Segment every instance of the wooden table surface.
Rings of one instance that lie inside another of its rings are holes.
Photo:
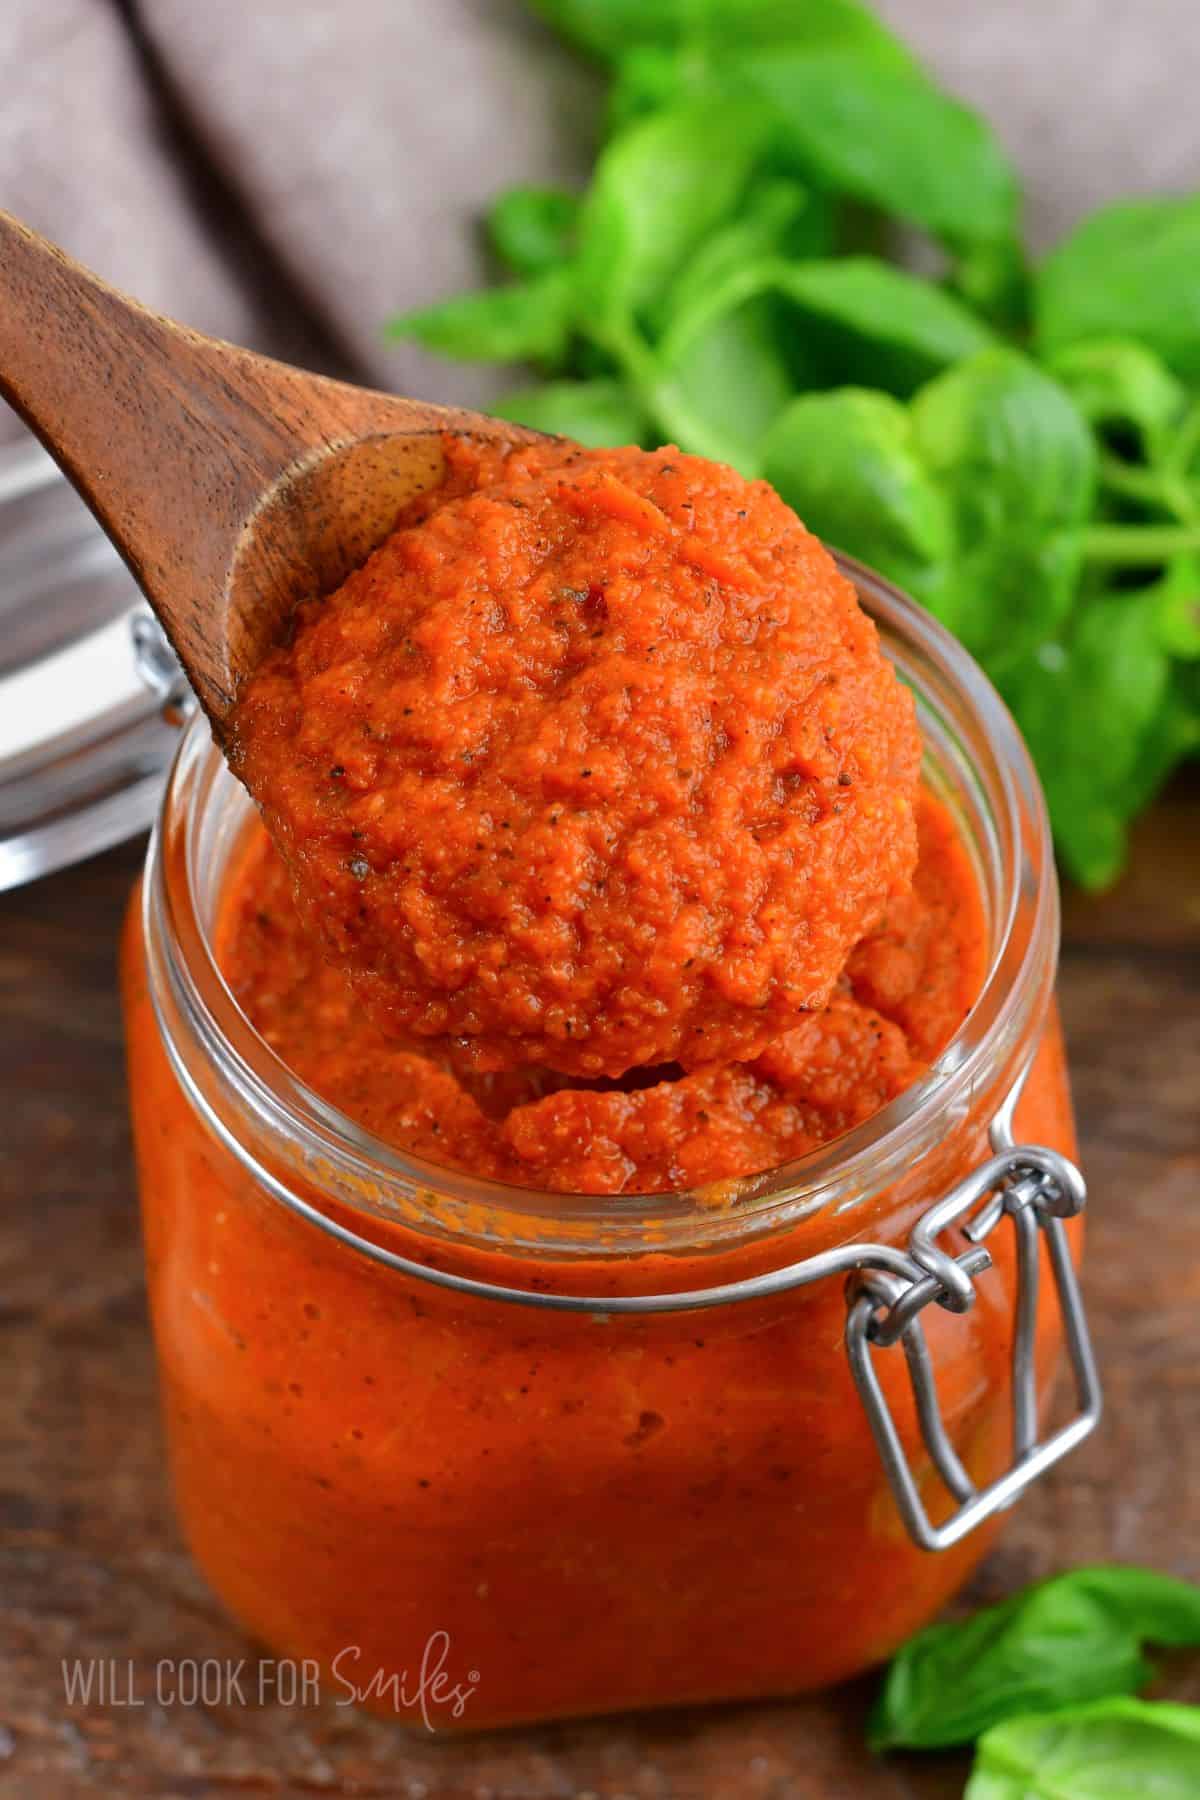
[[[160,1707],[153,1698],[157,1661],[253,1656],[209,1595],[178,1541],[165,1492],[123,1088],[124,1074],[114,966],[117,926],[139,855],[132,846],[0,900],[0,1654],[0,1795],[25,1800],[74,1800],[75,1796],[153,1796],[158,1800],[223,1794],[401,1796],[406,1800],[549,1800],[571,1795],[648,1800],[919,1800],[961,1794],[965,1761],[956,1757],[870,1761],[861,1746],[869,1683],[811,1700],[612,1720],[455,1741],[418,1736],[335,1708]],[[1022,1503],[971,1593],[989,1599],[1033,1577],[1086,1560],[1126,1558],[1200,1579],[1200,786],[1179,783],[1142,824],[1131,875],[1104,899],[1069,898],[1061,987],[1085,1157],[1094,1200],[1086,1283],[1106,1380],[1109,1413],[1103,1432]],[[115,1659],[123,1705],[67,1704],[61,1659]],[[1200,1663],[1174,1667],[1164,1691],[1200,1701]]]

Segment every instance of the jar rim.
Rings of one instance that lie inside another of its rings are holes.
[[[1058,896],[1045,803],[1029,754],[1003,701],[968,652],[925,609],[865,566],[835,552],[903,677],[914,688],[927,747],[938,737],[938,783],[960,814],[974,813],[976,859],[989,906],[991,941],[987,972],[976,1002],[946,1048],[922,1076],[863,1124],[785,1164],[709,1190],[581,1195],[516,1186],[426,1161],[376,1138],[304,1085],[248,1024],[218,966],[199,888],[215,854],[228,856],[242,832],[228,821],[231,796],[248,816],[250,804],[198,716],[188,725],[172,765],[147,856],[143,919],[150,990],[167,1050],[181,1083],[201,1112],[223,1119],[222,1140],[235,1151],[251,1134],[269,1146],[269,1161],[291,1169],[343,1207],[461,1241],[569,1256],[705,1247],[789,1227],[802,1219],[850,1210],[887,1186],[944,1137],[947,1126],[1025,1050],[1048,997],[1057,959]],[[247,1151],[243,1159],[253,1174],[262,1158]]]

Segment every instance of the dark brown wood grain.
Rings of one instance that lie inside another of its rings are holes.
[[[115,542],[166,631],[219,735],[240,677],[256,665],[299,599],[331,590],[383,539],[404,502],[437,482],[444,466],[438,435],[448,428],[484,437],[527,438],[537,435],[472,413],[377,393],[285,365],[163,319],[108,286],[11,216],[0,211],[0,392],[36,432]]]
[[[75,1796],[397,1796],[404,1800],[559,1800],[574,1794],[640,1800],[942,1800],[962,1792],[961,1758],[870,1760],[861,1744],[870,1683],[805,1701],[609,1720],[451,1742],[410,1735],[329,1705],[311,1713],[274,1707],[159,1708],[152,1673],[159,1658],[254,1657],[211,1599],[176,1538],[163,1483],[125,1112],[115,973],[116,929],[138,856],[129,848],[0,900],[2,1106],[0,1110],[0,1788],[4,1800],[75,1800]],[[1200,1580],[1200,787],[1181,783],[1142,824],[1132,874],[1108,897],[1069,896],[1061,988],[1093,1208],[1086,1283],[1105,1374],[1110,1414],[1101,1434],[1022,1504],[968,1598],[992,1598],[1037,1575],[1092,1559],[1129,1558]],[[67,1705],[60,1660],[78,1655],[132,1664],[135,1706]],[[1163,1690],[1200,1702],[1200,1666],[1178,1663]]]

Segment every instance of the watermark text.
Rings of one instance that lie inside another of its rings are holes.
[[[427,1641],[416,1664],[402,1668],[372,1667],[360,1645],[346,1645],[332,1657],[327,1672],[313,1659],[164,1658],[146,1666],[131,1659],[103,1658],[61,1659],[64,1698],[69,1706],[84,1708],[218,1708],[278,1705],[289,1708],[320,1706],[328,1698],[338,1708],[360,1705],[411,1719],[415,1715],[431,1733],[440,1722],[461,1722],[481,1679],[477,1669],[454,1672],[450,1633],[436,1630]]]

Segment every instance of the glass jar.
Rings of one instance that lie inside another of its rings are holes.
[[[846,564],[921,712],[928,782],[953,809],[976,863],[989,921],[989,974],[975,1009],[930,1073],[864,1125],[793,1164],[738,1183],[733,1194],[577,1197],[517,1190],[421,1162],[375,1140],[297,1082],[242,1017],[212,958],[211,935],[224,880],[251,808],[197,719],[186,733],[169,784],[125,947],[129,1063],[150,1291],[178,1507],[195,1557],[232,1613],[277,1653],[317,1660],[336,1694],[434,1725],[487,1726],[636,1707],[788,1693],[836,1681],[882,1659],[941,1607],[990,1543],[996,1512],[1067,1439],[1034,1446],[1062,1335],[1055,1284],[1040,1282],[1039,1224],[1066,1204],[1075,1141],[1054,999],[1059,907],[1045,813],[1031,764],[1007,712],[970,659],[928,615],[858,566]],[[991,1212],[988,1257],[962,1233],[976,1204]],[[1066,1226],[1054,1221],[1057,1277],[1071,1280]],[[850,1296],[851,1358],[844,1272],[865,1261],[874,1272]],[[1014,1411],[1009,1368],[1015,1336],[1027,1356]],[[1004,1156],[1017,1091],[1015,1139],[1045,1150]],[[1091,1371],[1076,1331],[1071,1344],[1082,1387]],[[936,1376],[936,1401],[919,1378],[924,1347]],[[913,1229],[949,1193],[927,1236]],[[970,1496],[1011,1469],[1002,1492]]]

